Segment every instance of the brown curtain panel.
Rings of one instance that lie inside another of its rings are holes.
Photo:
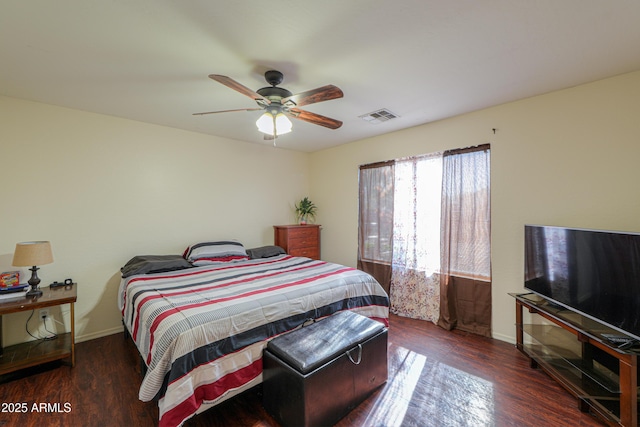
[[[394,169],[394,161],[390,161],[360,166],[359,175],[359,204],[358,251],[357,268],[371,274],[382,286],[389,295],[390,291],[391,268],[393,241]]]
[[[490,251],[490,149],[489,144],[477,147],[448,151],[443,154],[443,169],[441,223],[440,317],[437,324],[448,330],[455,328],[486,336],[491,336],[491,274]]]

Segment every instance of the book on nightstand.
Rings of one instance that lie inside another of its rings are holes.
[[[19,271],[10,271],[6,272],[0,273],[0,301],[5,300],[17,299],[24,298],[28,285],[27,283],[21,284],[19,283],[20,273]]]

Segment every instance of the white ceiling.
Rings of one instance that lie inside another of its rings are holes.
[[[254,124],[260,112],[237,112],[193,117],[194,112],[256,107],[252,100],[206,77],[213,73],[228,76],[254,90],[267,85],[261,73],[272,68],[284,72],[283,86],[295,94],[331,83],[343,89],[344,98],[301,107],[345,122],[338,131],[295,120],[293,132],[277,139],[278,147],[306,151],[313,151],[576,85],[640,69],[640,0],[409,0],[395,1],[363,0],[234,0],[0,0],[0,94],[266,145]],[[398,115],[399,119],[372,125],[357,117],[383,107]]]

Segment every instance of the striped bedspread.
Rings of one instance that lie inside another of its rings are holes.
[[[261,381],[263,349],[270,338],[296,328],[310,318],[317,319],[342,310],[351,310],[388,324],[388,297],[382,288],[371,276],[353,268],[311,259],[282,255],[276,257],[194,268],[175,272],[130,276],[120,282],[119,304],[125,324],[148,368],[139,392],[140,399],[146,402],[157,398],[160,411],[160,426],[180,425],[197,411],[201,404],[214,402],[251,381]]]

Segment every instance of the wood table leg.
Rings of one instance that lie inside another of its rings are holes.
[[[71,333],[71,366],[74,367],[75,365],[75,325],[74,306],[74,302],[70,303],[70,311]]]
[[[524,351],[523,342],[523,307],[522,303],[518,300],[516,300],[516,345],[519,351]]]

